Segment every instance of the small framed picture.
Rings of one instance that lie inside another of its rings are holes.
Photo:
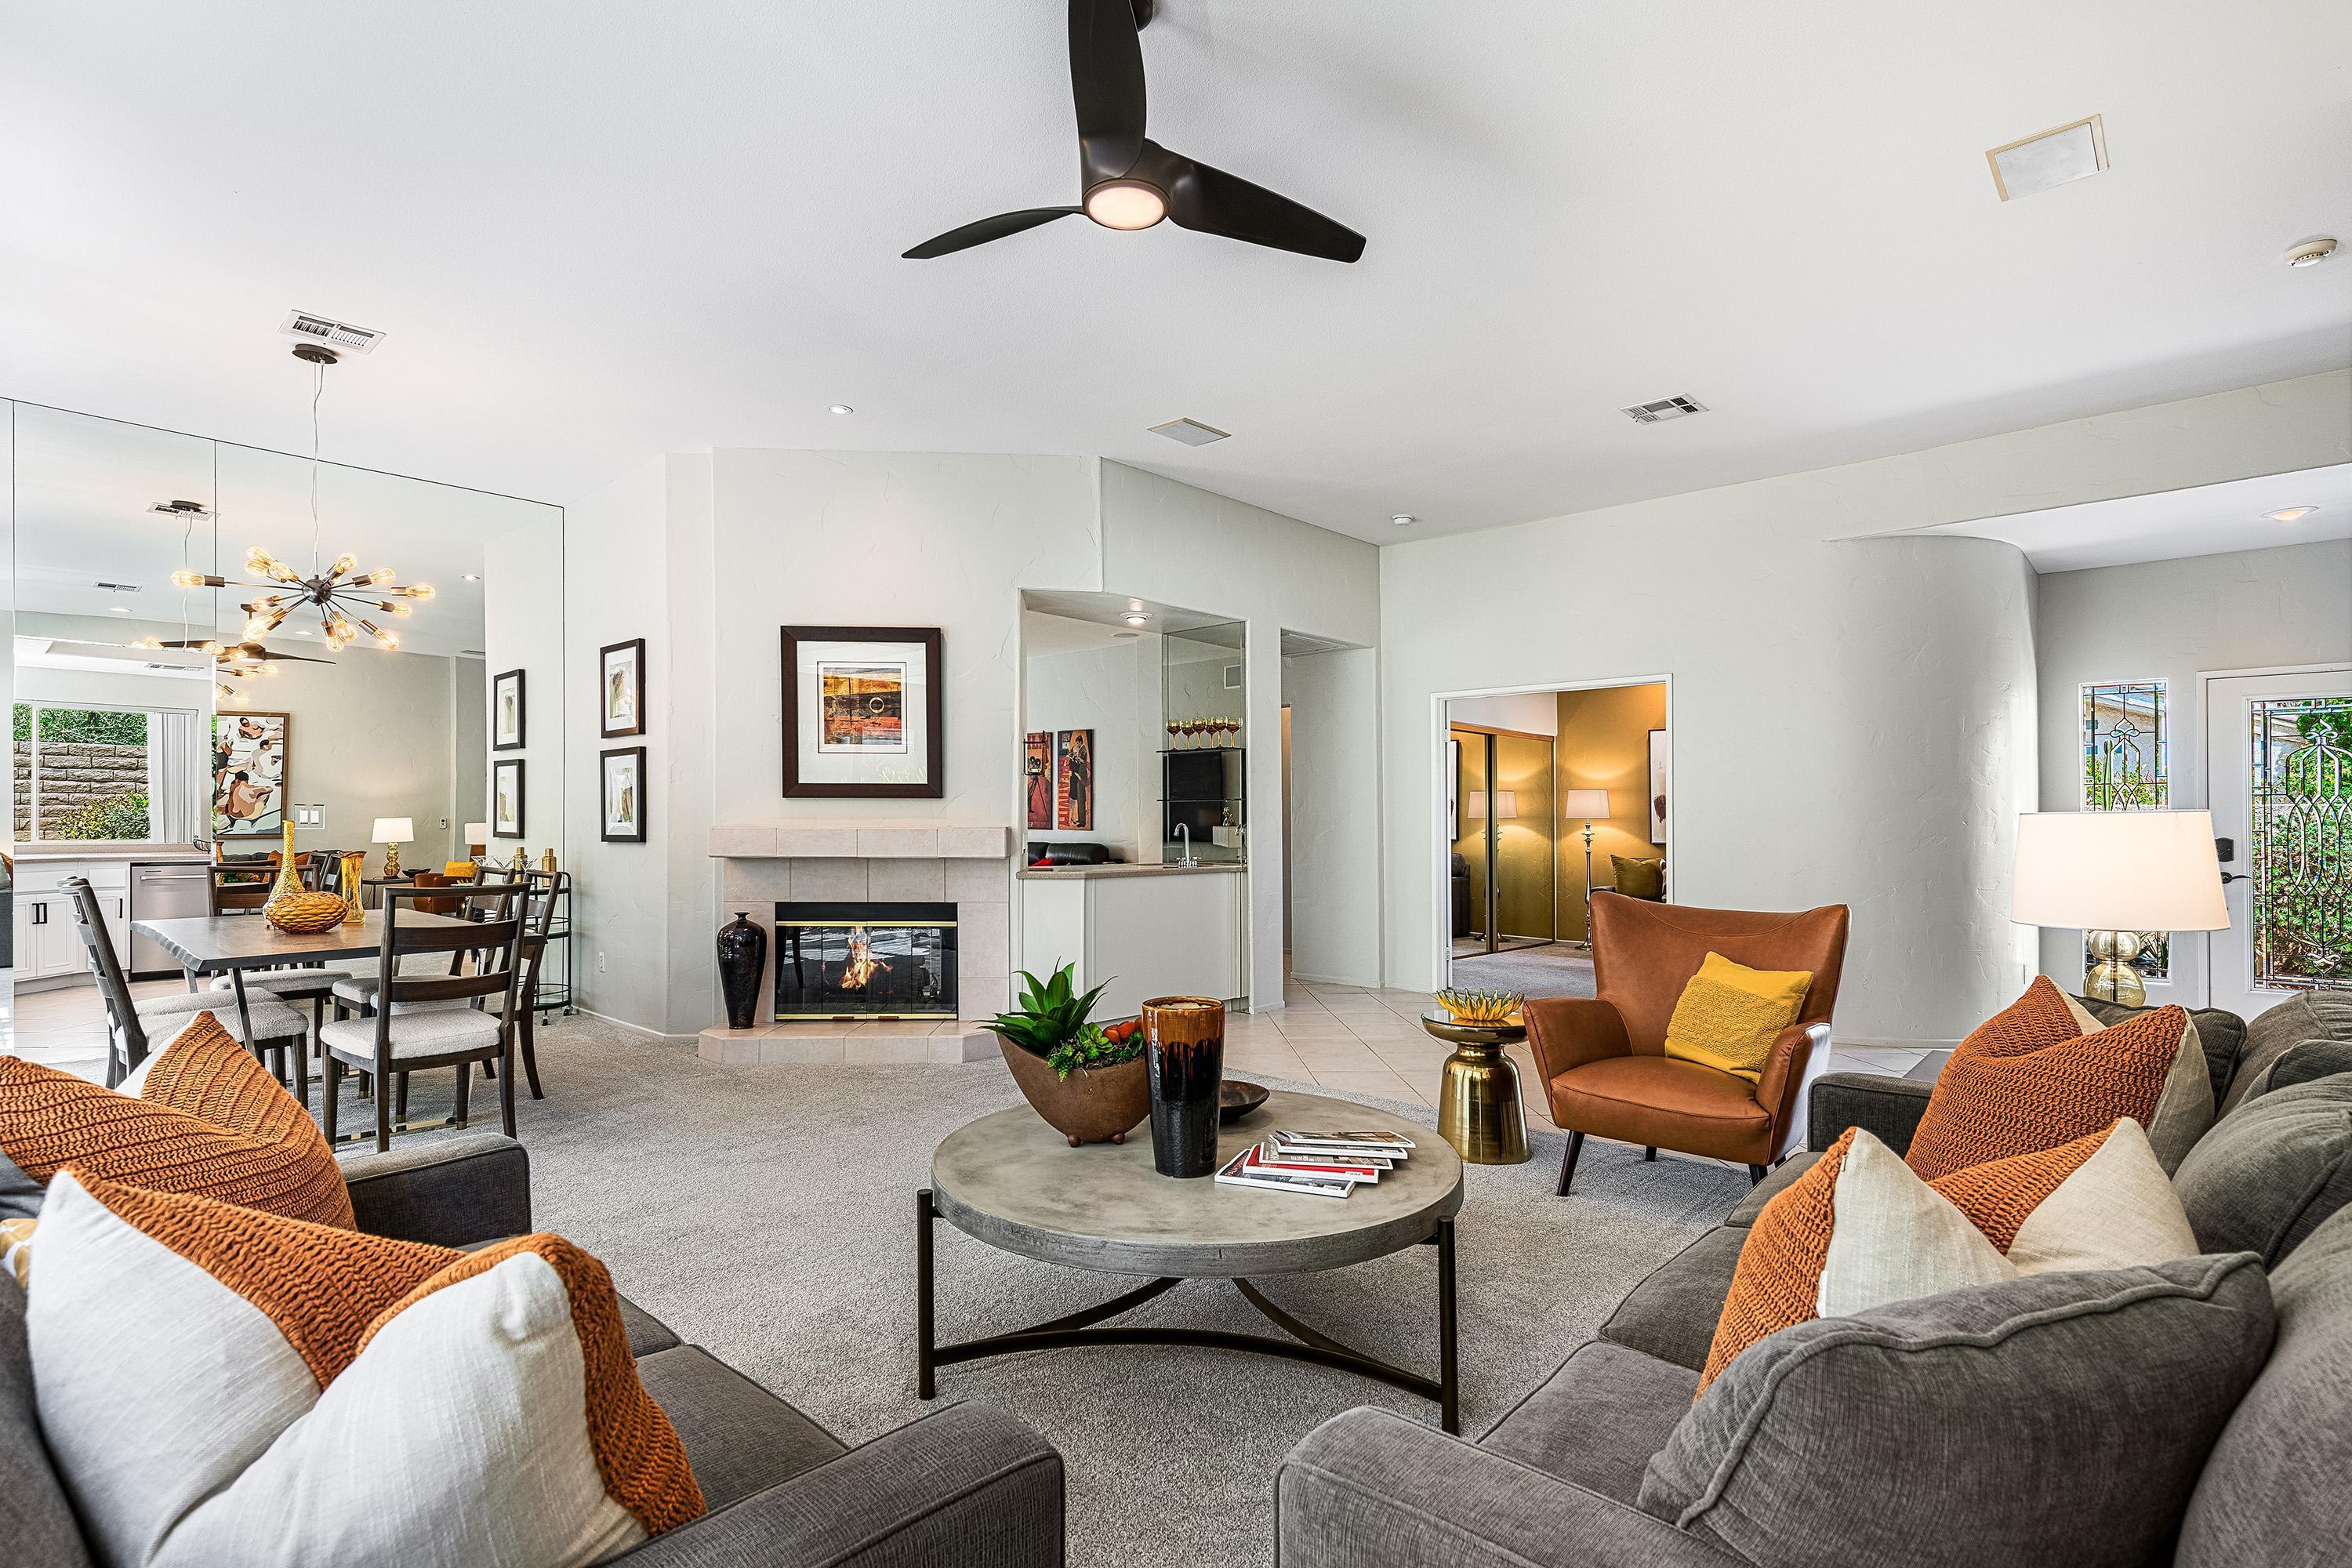
[[[784,626],[782,634],[783,794],[789,797],[942,797],[943,710],[941,634],[940,628]]]
[[[601,736],[605,739],[646,734],[644,702],[646,639],[638,638],[604,647],[600,651],[600,698]]]
[[[497,675],[493,680],[491,702],[493,720],[493,751],[520,750],[525,744],[525,670],[518,668]]]
[[[1087,831],[1094,830],[1094,732],[1090,728],[1058,731],[1056,738],[1056,771],[1054,826],[1060,830]]]
[[[491,830],[494,837],[501,838],[521,838],[525,831],[525,762],[521,759],[503,759],[493,762]]]
[[[638,746],[601,752],[602,838],[606,841],[645,842],[646,838],[645,788],[646,747]]]
[[[1667,844],[1668,820],[1668,731],[1661,729],[1648,731],[1649,764],[1650,842],[1656,847]]]

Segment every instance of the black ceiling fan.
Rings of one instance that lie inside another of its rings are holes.
[[[1154,0],[1069,0],[1069,57],[1079,139],[1083,201],[1077,205],[1026,209],[979,220],[934,237],[903,253],[905,258],[929,259],[1008,237],[1066,216],[1083,214],[1108,228],[1141,230],[1168,218],[1189,229],[1342,262],[1354,263],[1364,251],[1365,237],[1288,198],[1161,147],[1146,137],[1146,85],[1139,33],[1153,16]]]
[[[331,664],[333,660],[278,652],[268,648],[257,640],[229,642],[212,639],[160,639],[147,642],[144,646],[156,648],[201,650],[212,653],[217,665],[232,673],[247,673],[268,662],[290,661]]]

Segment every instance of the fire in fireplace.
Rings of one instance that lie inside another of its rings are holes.
[[[952,903],[779,902],[775,907],[775,1021],[866,1019],[951,1019],[957,1016],[956,909]]]

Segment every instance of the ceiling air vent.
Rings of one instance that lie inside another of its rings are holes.
[[[289,313],[280,330],[283,334],[300,340],[325,344],[333,348],[364,353],[371,353],[386,334],[383,332],[296,310]]]
[[[1188,417],[1181,417],[1147,428],[1151,432],[1188,446],[1197,447],[1229,438],[1230,433]]]
[[[201,502],[186,500],[173,500],[151,503],[148,509],[151,512],[176,518],[198,518],[211,516],[209,510]]]
[[[134,594],[142,591],[142,585],[104,581],[93,582],[92,587],[115,593]]]
[[[1664,399],[1624,407],[1620,410],[1635,422],[1645,425],[1662,422],[1706,412],[1706,406],[1686,396],[1675,396]]]

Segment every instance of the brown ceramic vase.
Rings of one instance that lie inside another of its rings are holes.
[[[1127,1133],[1150,1112],[1150,1089],[1142,1056],[1108,1067],[1073,1070],[1065,1079],[1045,1059],[1000,1037],[1000,1047],[1016,1083],[1034,1110],[1074,1147],[1085,1142],[1124,1142]]]
[[[1187,1179],[1212,1175],[1216,1169],[1225,1017],[1223,1002],[1205,997],[1171,996],[1145,1000],[1141,1011],[1150,1079],[1150,1106],[1155,1169],[1162,1175]]]

